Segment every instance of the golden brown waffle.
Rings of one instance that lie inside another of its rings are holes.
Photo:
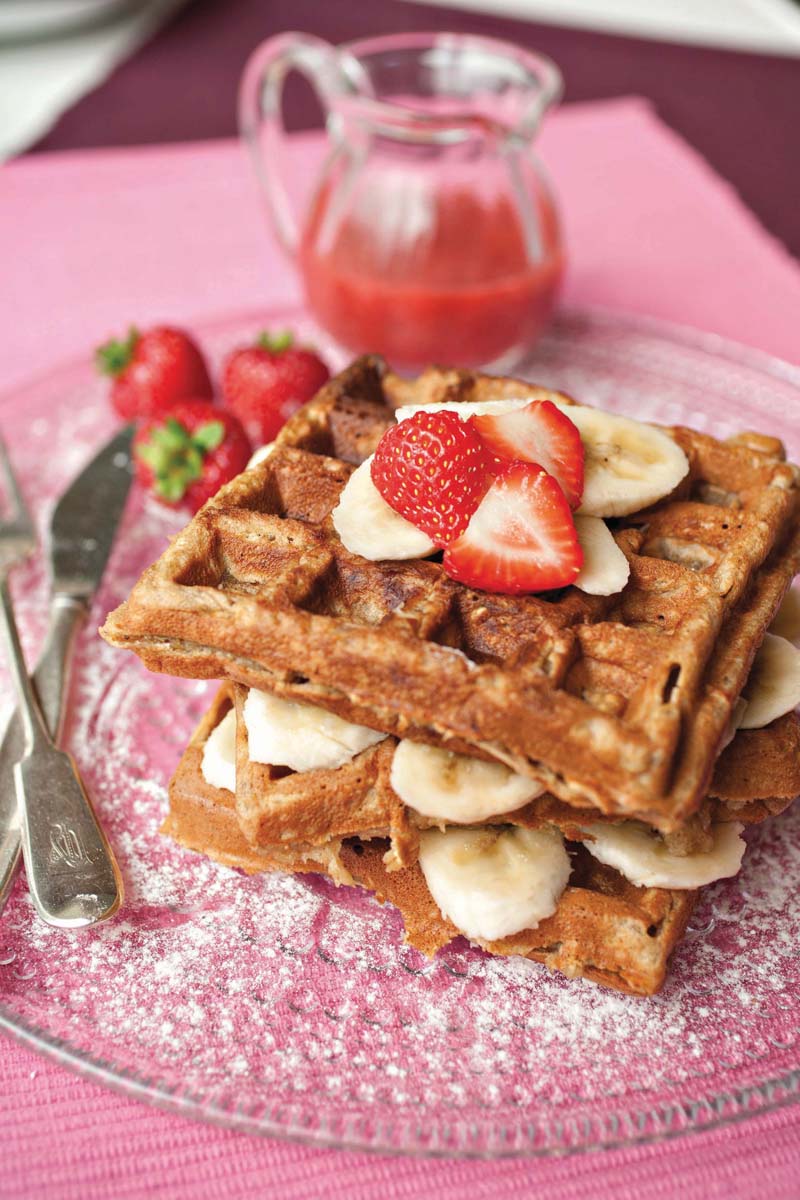
[[[696,900],[697,892],[635,887],[615,870],[599,863],[578,843],[572,847],[573,872],[555,913],[533,929],[493,942],[480,944],[493,955],[519,955],[539,962],[572,978],[581,976],[619,991],[648,996],[658,991],[664,982],[669,957],[684,933]],[[386,843],[353,841],[342,845],[341,860],[355,882],[375,893],[380,902],[391,902],[402,914],[408,943],[430,957],[461,933],[439,912],[418,864],[399,872],[388,873],[383,859]]]
[[[314,769],[298,773],[285,768],[254,762],[250,760],[247,727],[241,713],[248,690],[236,684],[221,688],[223,694],[233,694],[237,711],[236,754],[236,812],[240,829],[253,846],[267,846],[301,842],[318,845],[357,835],[367,838],[389,837],[401,855],[400,862],[409,861],[407,846],[416,851],[417,838],[409,823],[406,808],[391,788],[389,776],[396,740],[389,738],[355,755],[350,761],[335,769]]]
[[[185,846],[247,871],[283,870],[295,873],[319,871],[342,883],[360,883],[401,909],[409,942],[429,956],[458,935],[458,930],[438,913],[419,867],[412,861],[399,870],[389,841],[342,836],[365,820],[378,826],[382,813],[354,782],[369,775],[366,766],[356,775],[343,768],[297,774],[251,764],[248,785],[264,784],[268,791],[293,778],[295,785],[272,806],[276,844],[254,847],[242,833],[233,794],[207,785],[201,770],[202,749],[210,733],[231,709],[231,685],[223,685],[185,752],[170,786],[170,814],[161,829]],[[581,845],[572,845],[573,875],[554,915],[533,929],[484,947],[494,954],[522,954],[571,976],[582,975],[616,989],[649,995],[662,985],[669,954],[681,938],[696,894],[674,890],[635,887],[616,871],[597,862]],[[784,808],[800,790],[800,720],[792,713],[763,730],[740,732],[719,760],[713,783],[720,793],[731,791],[733,801],[711,800],[705,809],[717,819],[735,816],[749,823]],[[504,819],[537,825],[546,820],[559,825],[568,839],[577,834],[565,805],[546,797],[528,807],[530,820],[525,822],[525,809]],[[396,797],[386,810],[384,834],[398,814]],[[325,813],[335,800],[328,837],[324,836]],[[394,746],[386,740],[377,773],[386,770],[385,752]],[[237,793],[242,780],[240,743],[237,767]],[[298,842],[286,841],[288,829],[299,830]],[[355,757],[370,757],[377,747]],[[310,844],[312,833],[321,843]]]
[[[485,946],[490,952],[503,955],[522,954],[572,976],[582,975],[611,987],[639,994],[651,994],[662,985],[669,955],[682,935],[694,904],[695,893],[633,887],[615,870],[601,865],[576,844],[572,880],[562,897],[557,912],[537,928]],[[341,883],[359,883],[396,905],[403,915],[409,942],[430,956],[460,933],[438,913],[418,865],[389,873],[384,861],[389,851],[388,841],[334,838],[322,846],[284,844],[256,849],[244,838],[237,821],[233,794],[207,785],[201,770],[202,748],[209,734],[231,707],[228,690],[223,686],[188,747],[170,784],[170,812],[161,830],[185,846],[248,872],[275,870],[324,873]]]
[[[451,581],[436,561],[371,563],[343,549],[328,517],[352,468],[374,449],[398,402],[551,394],[530,385],[461,372],[429,372],[412,382],[399,381],[377,359],[362,359],[333,381],[283,429],[272,457],[219,491],[144,575],[125,604],[110,616],[102,632],[110,643],[134,650],[151,669],[190,677],[232,679],[288,698],[318,704],[360,724],[483,757],[495,757],[538,779],[567,804],[643,819],[667,832],[679,828],[705,798],[728,723],[762,637],[800,561],[798,469],[781,461],[782,448],[774,439],[749,434],[727,444],[683,428],[672,431],[689,457],[690,473],[677,492],[650,511],[615,521],[616,537],[631,561],[631,581],[618,597],[589,597],[572,588],[547,595],[512,597],[474,591]]]
[[[296,842],[320,845],[350,837],[390,839],[391,853],[386,863],[390,870],[411,865],[417,858],[420,831],[439,824],[405,806],[391,787],[390,774],[396,740],[390,737],[360,753],[342,767],[298,772],[250,761],[246,724],[241,714],[248,690],[238,685],[223,685],[224,694],[234,693],[237,711],[236,808],[240,828],[252,846],[267,847]],[[800,720],[793,712],[760,730],[739,732],[717,762],[709,796],[692,819],[665,840],[680,854],[709,849],[711,821],[741,821],[749,825],[782,811],[800,794]],[[556,825],[569,840],[582,840],[581,813],[546,793],[517,810],[485,822],[489,824],[513,824],[535,829],[544,824]],[[615,821],[614,817],[599,816],[601,820]]]
[[[323,872],[338,880],[350,881],[341,865],[339,855],[340,841],[327,839],[324,845],[312,846],[301,842],[264,848],[254,847],[244,836],[237,819],[234,793],[213,787],[206,782],[201,769],[203,748],[209,735],[231,709],[233,702],[227,689],[223,687],[219,691],[193,736],[170,783],[170,809],[160,831],[188,849],[203,853],[226,866],[237,867],[249,873],[278,870],[294,873]]]
[[[767,817],[781,813],[800,793],[800,721],[796,713],[789,713],[762,729],[739,730],[734,740],[718,759],[715,769],[711,793],[715,804],[714,819],[737,820],[749,824],[758,823]]]

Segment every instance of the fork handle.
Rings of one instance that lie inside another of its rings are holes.
[[[88,607],[85,602],[64,594],[56,594],[52,598],[49,624],[44,646],[34,673],[34,683],[42,714],[55,743],[59,745],[66,713],[66,701],[72,651],[75,635],[88,614]]]
[[[68,596],[56,594],[51,604],[47,636],[33,676],[33,683],[46,724],[58,744],[65,714],[70,659],[74,638],[88,611],[86,604]],[[14,709],[0,745],[0,914],[3,909],[21,860],[21,839],[13,766],[24,754],[24,732],[19,710]]]
[[[26,757],[42,747],[53,744],[28,673],[16,623],[7,574],[0,575],[0,610],[10,666],[16,689],[24,736]]]

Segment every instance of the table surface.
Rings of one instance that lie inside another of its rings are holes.
[[[650,98],[662,119],[683,135],[736,189],[769,230],[800,256],[800,165],[795,128],[800,106],[800,68],[796,59],[649,41],[535,24],[484,14],[385,0],[262,0],[193,0],[154,40],[118,69],[106,83],[73,107],[39,145],[38,150],[175,141],[227,136],[234,134],[236,85],[247,55],[262,38],[287,29],[300,29],[337,42],[361,36],[418,29],[463,31],[503,37],[551,55],[565,74],[567,102],[634,94]],[[287,116],[290,127],[301,129],[317,122],[315,101],[299,82],[287,90]]]

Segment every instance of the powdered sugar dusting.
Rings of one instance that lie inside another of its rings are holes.
[[[795,1026],[800,930],[800,810],[750,832],[743,874],[707,889],[662,995],[643,1001],[559,977],[521,959],[492,959],[459,940],[430,962],[402,944],[400,917],[357,889],[338,889],[321,878],[245,877],[173,846],[157,833],[166,810],[166,782],[193,727],[208,704],[215,686],[149,675],[135,659],[105,646],[93,631],[182,522],[134,496],[93,613],[77,649],[69,740],[121,861],[127,898],[119,918],[94,930],[72,934],[49,929],[36,919],[21,879],[0,924],[0,1018],[61,1047],[59,1052],[186,1108],[254,1128],[380,1148],[486,1153],[562,1149],[664,1134],[784,1101],[798,1089],[800,1057]],[[544,344],[534,375],[588,400],[666,421],[681,420],[725,432],[748,426],[775,428],[775,415],[797,401],[791,385],[685,346],[600,323],[566,323]],[[88,367],[40,383],[23,397],[28,430],[5,428],[28,496],[45,524],[54,498],[111,428],[101,389],[87,385]],[[32,656],[44,630],[46,582],[40,562],[19,570],[15,590],[26,649]],[[234,322],[210,331],[207,341],[218,353],[251,330]],[[41,469],[54,444],[60,456]],[[10,700],[5,680],[0,697],[7,710]]]

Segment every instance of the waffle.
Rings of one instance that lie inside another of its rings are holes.
[[[389,837],[399,854],[398,865],[413,861],[417,841],[404,806],[392,789],[389,780],[395,740],[388,738],[354,756],[350,761],[335,769],[314,769],[298,773],[285,768],[255,762],[250,759],[247,727],[241,713],[248,691],[238,684],[222,688],[223,695],[232,695],[237,711],[236,742],[236,813],[240,829],[252,846],[265,846],[303,842],[320,845],[332,840],[358,835],[366,838]]]
[[[390,850],[389,841],[333,838],[324,846],[283,844],[254,849],[239,828],[233,794],[207,784],[201,771],[202,749],[209,733],[231,708],[230,692],[223,686],[194,735],[170,783],[170,810],[161,830],[185,847],[250,873],[273,870],[327,874],[338,883],[361,884],[401,910],[409,943],[430,956],[460,934],[458,930],[439,915],[418,865],[390,873],[384,861]],[[493,954],[528,956],[572,977],[582,975],[611,987],[637,994],[651,994],[663,984],[668,957],[684,932],[695,901],[696,892],[636,888],[615,871],[598,863],[579,846],[574,846],[573,880],[562,895],[557,912],[537,928],[484,946]]]
[[[188,849],[203,853],[226,866],[239,868],[250,874],[265,871],[280,870],[293,873],[312,872],[326,873],[336,880],[350,882],[350,878],[340,861],[341,840],[328,837],[323,845],[312,845],[300,840],[290,845],[280,844],[265,848],[252,846],[244,836],[238,822],[234,795],[226,790],[213,787],[206,782],[201,769],[203,749],[209,735],[231,709],[234,701],[227,688],[222,687],[193,736],[170,783],[170,809],[160,831]]]
[[[414,857],[415,841],[404,842],[410,858],[400,864],[389,836],[399,825],[397,797],[384,810],[354,782],[370,778],[373,793],[382,770],[388,773],[381,794],[391,793],[386,758],[394,749],[390,739],[355,757],[363,762],[356,772],[345,767],[294,773],[242,761],[246,743],[239,736],[237,748],[237,795],[207,785],[200,766],[206,739],[234,704],[231,685],[223,685],[187,748],[170,785],[170,813],[161,829],[184,846],[246,871],[324,872],[339,883],[358,883],[401,910],[409,943],[430,956],[460,934],[456,927],[440,915]],[[534,929],[483,946],[492,953],[524,955],[571,976],[582,975],[602,984],[637,994],[651,994],[662,985],[670,952],[682,937],[696,893],[633,886],[618,872],[599,863],[577,842],[571,846],[573,873],[555,914]],[[791,713],[761,731],[741,731],[719,759],[713,782],[718,795],[705,806],[713,819],[760,820],[785,808],[800,790],[800,720]],[[261,785],[272,791],[274,845],[253,846],[243,833],[237,814],[241,788]],[[551,796],[503,818],[504,823],[533,824],[558,823],[568,840],[577,836],[573,814]],[[354,836],[361,822],[372,823],[371,835]],[[328,835],[323,834],[328,813]]]
[[[572,846],[572,880],[561,896],[556,912],[532,930],[526,930],[498,941],[481,943],[482,947],[494,955],[519,955],[539,962],[572,978],[581,976],[614,989],[638,995],[650,995],[658,991],[664,982],[669,956],[683,936],[696,901],[696,892],[634,887],[616,871],[597,862],[581,845]],[[342,845],[342,861],[355,882],[375,893],[380,903],[392,903],[402,914],[408,943],[430,957],[460,934],[458,929],[440,914],[418,865],[396,873],[387,872],[383,859],[384,845],[356,840]]]
[[[242,712],[248,690],[239,685],[227,685],[223,691],[234,696],[237,712],[236,775],[236,809],[239,826],[250,844],[257,847],[299,842],[321,845],[329,841],[357,836],[363,840],[386,838],[391,843],[387,863],[390,870],[411,865],[417,858],[419,831],[442,824],[404,805],[391,786],[390,775],[396,740],[391,737],[361,752],[339,768],[295,772],[287,768],[261,764],[250,760],[247,728]],[[710,792],[697,813],[678,830],[664,838],[676,853],[690,853],[711,848],[709,832],[712,822],[737,820],[749,825],[781,812],[800,794],[800,719],[792,712],[763,729],[739,732],[717,761]],[[581,840],[581,813],[546,792],[517,810],[492,818],[485,824],[511,824],[532,828],[547,824],[558,826],[566,838]],[[614,817],[592,814],[591,819],[614,821]]]
[[[563,802],[617,816],[635,816],[666,832],[679,829],[707,795],[715,760],[757,648],[800,562],[798,469],[784,462],[778,441],[751,433],[727,443],[680,427],[671,431],[687,454],[691,470],[676,492],[650,511],[615,521],[615,537],[631,561],[631,581],[617,597],[589,597],[572,588],[545,595],[508,597],[474,591],[449,579],[437,561],[368,562],[343,548],[328,517],[351,470],[373,450],[398,403],[551,394],[528,384],[461,372],[431,371],[412,382],[399,381],[376,359],[365,357],[338,377],[284,427],[272,456],[219,491],[144,575],[126,603],[109,616],[102,633],[111,644],[132,649],[153,670],[199,678],[224,678],[323,707],[362,725],[503,762],[534,777]]]

